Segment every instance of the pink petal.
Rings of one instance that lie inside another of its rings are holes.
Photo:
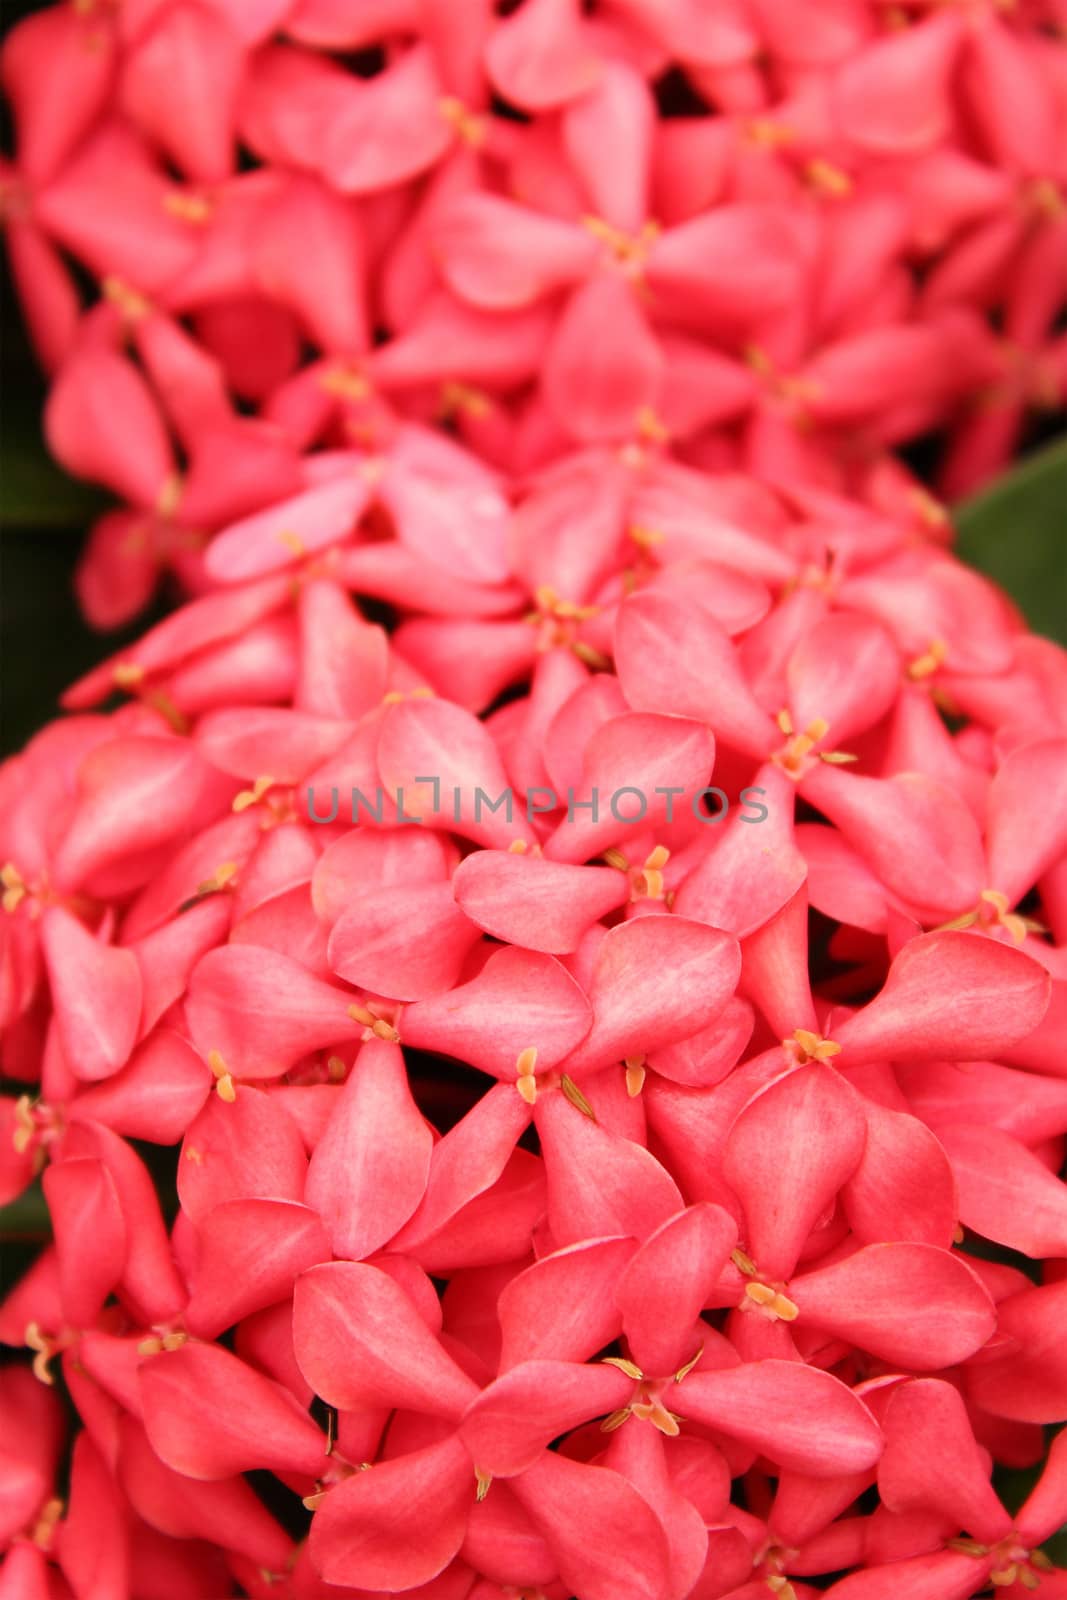
[[[785,305],[795,292],[801,268],[797,231],[789,217],[771,206],[735,204],[722,206],[671,229],[657,239],[650,253],[647,276],[652,291],[665,304],[678,304],[713,322],[716,327],[750,323]],[[713,258],[717,264],[715,275],[707,274],[706,263]]]
[[[513,795],[497,750],[483,724],[462,708],[437,699],[412,699],[388,706],[381,722],[377,753],[381,784],[409,820],[416,819],[428,826],[457,832],[486,847],[507,848],[518,838],[532,845],[537,840],[523,809]],[[500,810],[489,809],[503,793],[507,798]]]
[[[315,157],[329,183],[344,194],[366,194],[381,190],[424,171],[436,161],[452,140],[451,128],[439,108],[441,89],[428,47],[419,44],[400,55],[396,63],[366,82],[347,75],[342,81],[346,92],[339,95],[322,130],[322,144]]]
[[[155,508],[175,469],[169,442],[154,397],[136,368],[124,357],[98,344],[75,353],[64,365],[50,393],[45,412],[45,434],[50,449],[64,467],[73,474],[103,484],[138,507]]]
[[[91,1600],[103,1600],[106,1595],[127,1592],[131,1564],[126,1501],[109,1465],[87,1432],[81,1433],[75,1441],[72,1455],[68,1512],[58,1530],[57,1553],[60,1567],[76,1596]]]
[[[721,1207],[698,1203],[668,1220],[646,1240],[623,1273],[616,1292],[631,1357],[647,1376],[670,1376],[693,1357],[693,1328],[738,1239],[735,1221]]]
[[[419,1001],[405,1008],[401,1021],[402,1041],[408,1045],[452,1055],[507,1081],[513,1080],[519,1055],[530,1047],[537,1049],[536,1070],[547,1071],[568,1056],[589,1029],[591,1010],[578,984],[555,958],[508,947],[492,954],[478,976],[441,997]]]
[[[1067,742],[1051,740],[1021,746],[1008,753],[995,772],[988,794],[987,835],[990,886],[1005,894],[1014,907],[1067,847]]]
[[[214,1480],[255,1468],[317,1476],[324,1470],[326,1438],[285,1388],[258,1374],[221,1346],[189,1342],[180,1348],[145,1360],[139,1370],[145,1425],[152,1446],[168,1466],[190,1478]]]
[[[512,1488],[543,1533],[558,1562],[560,1576],[569,1593],[581,1595],[583,1600],[667,1600],[669,1589],[669,1555],[663,1527],[645,1500],[621,1475],[604,1468],[571,1461],[559,1453],[544,1452],[536,1464],[512,1483]]]
[[[976,1352],[992,1334],[997,1323],[992,1301],[977,1277],[959,1256],[930,1245],[901,1242],[870,1245],[830,1266],[793,1278],[788,1289],[804,1318],[899,1367],[921,1371],[953,1366]]]
[[[548,1184],[549,1219],[554,1239],[564,1245],[590,1238],[629,1235],[642,1239],[683,1208],[682,1196],[668,1172],[647,1150],[590,1119],[567,1100],[561,1092],[539,1096],[535,1118],[542,1144]]]
[[[289,308],[318,345],[337,355],[356,357],[369,347],[364,281],[364,246],[358,220],[350,204],[313,177],[293,175],[273,192],[256,217],[251,244],[255,281],[265,294]],[[298,237],[302,243],[299,251],[291,248]]]
[[[145,132],[156,141],[189,177],[205,183],[219,183],[231,174],[234,155],[234,109],[244,64],[240,40],[216,11],[189,4],[179,4],[160,10],[126,50],[120,87],[122,110]]]
[[[399,885],[384,892],[374,888],[351,898],[330,936],[327,956],[331,970],[346,981],[379,995],[401,1000],[420,1000],[447,993],[459,979],[469,953],[480,937],[479,930],[456,904],[449,882]]]
[[[869,44],[840,70],[833,85],[835,114],[844,135],[863,148],[880,152],[914,152],[934,145],[948,129],[950,116],[948,81],[961,39],[961,25],[955,16],[942,15]]]
[[[297,1125],[271,1096],[259,1090],[242,1087],[230,1105],[213,1093],[198,1116],[188,1126],[178,1166],[177,1187],[182,1209],[195,1224],[201,1224],[215,1207],[229,1201],[255,1198],[302,1201],[308,1161]]]
[[[599,946],[588,993],[594,1015],[593,1027],[567,1066],[587,1071],[679,1041],[709,1025],[722,1011],[735,991],[740,971],[740,951],[735,941],[720,931],[678,916],[646,916],[611,928]]]
[[[334,1263],[312,1268],[297,1281],[294,1297],[294,1343],[301,1371],[319,1396],[342,1409],[403,1407],[457,1420],[478,1391],[476,1386],[454,1363],[427,1328],[413,1302],[388,1274],[368,1264]]]
[[[817,1062],[787,1072],[757,1094],[741,1112],[731,1128],[722,1157],[722,1174],[743,1204],[747,1227],[741,1242],[766,1278],[788,1278],[813,1227],[857,1168],[864,1149],[866,1130],[861,1103],[837,1074]]]
[[[458,905],[476,925],[500,940],[532,950],[556,955],[574,952],[588,928],[629,899],[629,883],[615,869],[564,864],[528,854],[500,851],[479,851],[467,857],[453,874],[452,887]]]
[[[142,978],[134,952],[101,944],[73,915],[56,905],[47,910],[41,921],[42,947],[52,988],[52,1001],[65,1056],[76,1076],[92,1081],[108,1078],[127,1062],[138,1032],[141,1017]]]
[[[897,1513],[912,1510],[937,1511],[955,1526],[993,1544],[1010,1532],[1011,1521],[990,1485],[986,1457],[974,1439],[964,1402],[951,1384],[929,1379],[898,1385],[889,1401],[884,1418],[886,1447],[878,1469],[878,1486],[885,1507]]]
[[[807,631],[789,657],[786,673],[788,698],[794,726],[802,730],[819,717],[830,725],[825,740],[833,750],[846,748],[849,739],[873,726],[894,704],[899,689],[900,661],[896,644],[879,624],[858,615],[834,614]]]
[[[1059,1432],[1051,1442],[1041,1476],[1016,1516],[1016,1524],[1023,1538],[1031,1545],[1042,1542],[1062,1525],[1067,1515],[1067,1484],[1064,1471],[1067,1452],[1066,1436]]]
[[[692,852],[696,864],[678,888],[673,905],[676,913],[729,931],[743,939],[770,920],[797,893],[806,878],[807,868],[803,852],[797,848],[793,826],[794,784],[777,765],[769,763],[757,770],[755,783],[749,787],[748,802],[729,815],[721,827],[708,830],[707,840]],[[763,805],[767,815],[756,821],[755,804]]]
[[[627,837],[635,825],[652,828],[663,824],[675,806],[691,810],[709,780],[714,757],[714,741],[705,726],[678,715],[667,716],[636,712],[616,717],[599,728],[587,742],[582,765],[582,781],[576,793],[560,797],[569,810],[544,847],[550,859],[580,862]]]
[[[550,1358],[563,1361],[585,1361],[615,1338],[621,1328],[621,1314],[615,1302],[615,1284],[636,1246],[631,1239],[586,1240],[543,1257],[512,1279],[499,1295],[498,1312],[503,1338],[499,1369],[503,1372],[523,1361]]]
[[[44,183],[60,169],[105,108],[113,86],[115,52],[111,26],[100,27],[98,19],[50,8],[20,19],[9,31],[2,52],[3,87],[12,104],[16,125],[19,166],[33,183]]]
[[[210,575],[220,582],[236,582],[291,566],[297,558],[297,550],[311,553],[349,538],[371,497],[372,487],[367,476],[354,469],[350,474],[318,484],[263,511],[258,511],[230,525],[213,539],[205,562]]]
[[[496,24],[487,46],[486,63],[492,83],[506,99],[528,111],[545,111],[562,106],[593,88],[599,75],[599,63],[586,38],[580,8],[575,0],[529,0],[516,15]]]
[[[967,1600],[974,1595],[976,1586],[984,1581],[984,1567],[977,1567],[974,1556],[937,1551],[931,1553],[857,1571],[832,1586],[828,1593],[832,1600]]]
[[[596,215],[626,234],[637,234],[646,221],[653,140],[656,123],[656,105],[646,83],[634,69],[619,62],[604,62],[596,88],[567,107],[562,119],[562,140],[569,161],[582,182]]]
[[[523,308],[550,292],[580,278],[596,259],[597,245],[592,235],[572,224],[556,220],[502,198],[474,192],[456,200],[435,230],[434,252],[441,271],[450,288],[463,299],[482,309],[501,311]]]
[[[542,369],[543,393],[553,416],[573,439],[590,441],[625,439],[636,431],[643,412],[653,407],[664,373],[664,356],[629,283],[616,274],[594,277],[575,291],[557,321]]]
[[[977,1059],[996,1056],[1002,1049],[1025,1038],[1040,1021],[1048,1005],[1050,986],[1047,974],[1021,951],[968,932],[942,931],[924,935],[907,943],[892,964],[885,987],[870,1003],[835,1030],[849,1065],[898,1057],[906,1060]]]
[[[852,1230],[861,1243],[870,1244],[889,1239],[906,1240],[949,1248],[959,1219],[958,1193],[952,1167],[936,1135],[919,1119],[865,1100],[864,1109],[867,1126],[866,1144],[859,1166],[842,1188],[842,1204]]]
[[[311,1525],[310,1544],[315,1568],[328,1583],[372,1586],[374,1590],[407,1590],[430,1581],[448,1565],[461,1546],[474,1501],[476,1483],[471,1459],[459,1440],[451,1436],[424,1449],[375,1464],[333,1488],[318,1509]]]
[[[885,779],[869,777],[819,763],[804,779],[804,796],[839,829],[847,842],[875,872],[885,889],[907,902],[925,920],[947,919],[976,904],[987,874],[980,835],[972,812],[965,799],[940,782],[914,771]]]
[[[52,1162],[43,1174],[43,1186],[55,1238],[61,1295],[67,1319],[75,1328],[93,1325],[106,1299],[123,1276],[127,1251],[126,1223],[114,1183],[104,1163],[93,1158]]]
[[[330,1259],[330,1244],[313,1210],[286,1200],[252,1199],[227,1201],[210,1212],[199,1229],[199,1247],[191,1297],[185,1312],[185,1324],[191,1333],[210,1340],[250,1314],[288,1298],[296,1277],[309,1267]]]
[[[332,926],[339,918],[353,894],[372,885],[387,894],[393,886],[414,883],[430,883],[448,876],[449,846],[439,835],[420,829],[374,830],[355,828],[327,846],[315,865],[311,885],[314,908],[320,918]]]
[[[529,1360],[516,1365],[488,1386],[471,1404],[460,1425],[459,1434],[479,1469],[509,1479],[533,1466],[552,1440],[596,1416],[606,1415],[625,1403],[632,1392],[632,1381],[614,1367],[545,1360]]]
[[[363,1045],[311,1159],[305,1193],[307,1204],[319,1212],[335,1255],[360,1260],[381,1248],[414,1212],[425,1190],[434,1136],[412,1099],[400,1047],[373,1038]]]
[[[190,981],[185,1011],[193,1040],[206,1059],[211,1051],[219,1053],[228,1071],[238,1078],[269,1078],[282,1076],[300,1057],[322,1047],[359,1039],[364,1025],[348,1016],[349,993],[312,976],[301,965],[276,951],[248,945],[229,945],[208,953],[198,965]]]
[[[828,1373],[793,1361],[761,1360],[714,1372],[699,1370],[689,1374],[678,1390],[677,1404],[684,1415],[746,1443],[781,1466],[817,1477],[869,1470],[882,1453],[883,1437],[866,1405],[845,1385]]]
[[[1021,1142],[999,1128],[960,1121],[940,1127],[938,1136],[947,1153],[959,1187],[959,1213],[963,1224],[984,1237],[1036,1258],[1067,1256],[1067,1186]],[[962,1118],[968,1113],[965,1101],[956,1114]]]
[[[709,722],[719,739],[758,758],[770,752],[780,742],[775,726],[751,693],[730,637],[705,610],[653,591],[627,600],[619,609],[616,626],[615,655],[619,678],[629,703],[638,711],[661,711]]]
[[[494,1085],[432,1148],[425,1188],[413,1215],[392,1240],[394,1250],[414,1253],[476,1199],[485,1194],[499,1181],[530,1118],[530,1109],[508,1084]]]
[[[301,660],[293,706],[317,716],[342,721],[355,721],[379,705],[387,687],[389,656],[388,638],[382,628],[364,622],[340,587],[324,578],[303,584],[299,602]]]

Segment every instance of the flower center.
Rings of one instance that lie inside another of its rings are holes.
[[[783,1047],[792,1057],[795,1065],[802,1066],[815,1061],[826,1061],[840,1053],[841,1047],[837,1042],[819,1035],[808,1029],[796,1029],[791,1038],[782,1041]]]
[[[587,231],[605,247],[603,260],[606,264],[620,270],[624,276],[634,279],[642,279],[649,251],[661,231],[655,221],[647,221],[636,235],[631,235],[613,226],[597,216],[587,215],[581,220]]]
[[[781,732],[787,736],[784,744],[770,755],[770,759],[795,781],[799,781],[821,761],[835,766],[855,762],[857,756],[841,751],[825,751],[817,748],[829,730],[829,723],[822,717],[813,719],[804,730],[796,732],[791,715],[787,709],[782,709],[775,720]]]
[[[799,1308],[784,1292],[786,1285],[782,1282],[768,1282],[762,1280],[755,1264],[747,1254],[736,1248],[730,1255],[734,1265],[747,1280],[738,1309],[760,1315],[766,1320],[792,1322],[799,1316]]]

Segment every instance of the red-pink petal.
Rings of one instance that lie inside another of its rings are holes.
[[[918,1372],[951,1367],[978,1351],[995,1330],[996,1314],[990,1295],[960,1256],[931,1245],[899,1242],[869,1245],[838,1262],[792,1279],[788,1290],[803,1318],[897,1366]]]
[[[310,1161],[305,1192],[306,1203],[319,1213],[336,1256],[359,1260],[379,1250],[410,1217],[424,1195],[434,1136],[412,1099],[402,1054],[397,1045],[373,1038],[363,1045]]]
[[[413,1302],[390,1276],[377,1267],[359,1263],[332,1263],[312,1268],[297,1281],[294,1297],[294,1342],[300,1369],[318,1395],[343,1409],[403,1407],[457,1420],[478,1391],[476,1385],[460,1370],[429,1331]]]

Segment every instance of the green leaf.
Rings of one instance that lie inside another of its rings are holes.
[[[5,1242],[17,1240],[48,1240],[51,1236],[51,1220],[39,1178],[37,1179],[14,1200],[0,1208],[0,1236]]]
[[[1014,471],[998,479],[991,487],[959,508],[955,518],[958,531],[957,554],[1001,585],[1015,601],[1034,630],[1067,645],[1067,439],[1061,439],[1024,460]]]
[[[0,433],[0,527],[17,524],[26,527],[56,528],[73,525],[79,541],[88,523],[99,514],[108,502],[101,492],[68,476],[48,455],[39,431],[33,422],[24,418],[15,423],[7,419]]]

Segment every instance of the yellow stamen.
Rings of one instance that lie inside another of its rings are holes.
[[[674,1374],[674,1383],[681,1383],[688,1374],[692,1371],[699,1361],[704,1352],[704,1345],[701,1345],[694,1356]]]
[[[636,420],[636,430],[640,438],[647,441],[657,443],[664,443],[669,440],[670,434],[666,425],[652,408],[646,404],[638,409]]]
[[[805,176],[811,186],[819,192],[833,198],[849,195],[853,189],[853,180],[844,170],[821,158],[816,158],[809,162],[805,168]]]
[[[643,1057],[634,1057],[625,1059],[625,1076],[628,1095],[632,1098],[641,1093],[646,1077],[646,1070]]]
[[[127,318],[134,320],[146,315],[150,308],[147,299],[115,276],[108,276],[103,279],[101,287],[104,297],[116,305]]]
[[[163,207],[170,214],[184,221],[196,224],[203,224],[211,220],[212,208],[207,198],[201,195],[183,193],[175,190],[168,193],[163,200]]]
[[[231,886],[238,870],[237,864],[233,862],[225,862],[216,869],[214,874],[197,886],[196,893],[198,897],[222,891],[226,887]]]
[[[462,141],[473,148],[478,148],[484,143],[486,131],[484,119],[468,109],[462,100],[453,96],[444,96],[438,102],[438,108],[442,116]]]
[[[320,387],[326,392],[341,398],[354,401],[365,399],[371,392],[368,379],[361,373],[349,368],[334,368],[321,376],[319,380]]]
[[[566,1099],[584,1115],[595,1122],[596,1118],[593,1108],[583,1093],[569,1076],[563,1075],[560,1081],[560,1087]]]
[[[632,524],[628,529],[628,535],[633,542],[644,548],[651,548],[663,544],[666,536],[662,531],[642,525]]]
[[[272,776],[263,775],[257,778],[251,788],[240,792],[235,798],[232,805],[232,811],[240,813],[258,803],[273,785],[275,781]]]
[[[769,118],[756,118],[747,124],[745,131],[750,142],[760,148],[772,150],[791,143],[795,137],[794,131],[786,125],[776,122]]]
[[[130,689],[141,683],[145,676],[145,669],[137,663],[130,662],[128,663],[117,663],[112,670],[112,678],[117,687],[124,689]]]
[[[61,1498],[53,1497],[44,1504],[30,1534],[31,1541],[41,1549],[46,1551],[50,1548],[54,1532],[64,1510],[64,1503]]]
[[[841,1047],[837,1042],[823,1038],[810,1030],[796,1029],[791,1040],[784,1040],[783,1045],[794,1052],[799,1064],[805,1064],[812,1060],[825,1061],[841,1052]]]
[[[493,412],[493,402],[488,394],[474,386],[457,381],[449,381],[442,386],[439,415],[446,420],[458,415],[464,415],[481,420]]]
[[[489,1491],[492,1481],[492,1475],[476,1467],[475,1471],[476,1479],[476,1500],[480,1503],[484,1501]]]
[[[177,512],[180,503],[182,490],[182,482],[179,474],[171,474],[166,479],[157,500],[156,509],[160,517],[166,520],[172,518]]]
[[[236,1089],[233,1078],[222,1055],[216,1049],[208,1052],[208,1065],[216,1079],[215,1089],[220,1098],[227,1103],[233,1103],[236,1098]]]
[[[49,1362],[55,1351],[54,1345],[41,1331],[37,1321],[32,1321],[27,1325],[24,1336],[25,1345],[35,1352],[32,1367],[33,1374],[41,1382],[48,1386],[54,1386],[55,1379],[49,1368]]]
[[[629,1359],[620,1357],[603,1358],[601,1364],[611,1365],[635,1382],[640,1382],[644,1376],[642,1369]]]
[[[944,640],[936,639],[931,642],[927,651],[912,661],[906,668],[906,674],[912,681],[918,681],[934,674],[945,662],[949,650]]]

